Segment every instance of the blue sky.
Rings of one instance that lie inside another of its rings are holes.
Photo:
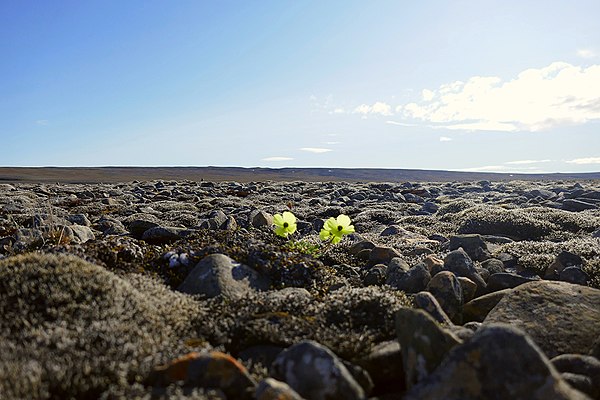
[[[271,1],[48,1],[0,1],[0,166],[88,166],[113,165],[168,166],[373,167],[512,172],[579,172],[600,170],[600,7],[598,0],[566,1]]]

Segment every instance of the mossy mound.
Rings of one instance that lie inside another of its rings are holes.
[[[189,297],[171,291],[153,279],[138,275],[129,275],[128,281],[103,268],[73,256],[30,253],[0,260],[0,364],[0,398],[96,398],[109,387],[125,387],[135,382],[140,382],[152,367],[179,353],[180,340],[191,335],[189,320],[203,314],[201,306]]]
[[[410,300],[401,292],[384,287],[352,288],[344,287],[320,298],[303,296],[281,296],[273,297],[273,293],[256,293],[238,301],[233,302],[220,298],[209,299],[206,303],[209,309],[208,318],[203,320],[198,328],[201,335],[208,338],[213,345],[224,345],[228,352],[234,355],[249,347],[257,345],[273,345],[286,347],[305,339],[315,340],[331,349],[340,356],[350,360],[357,359],[369,352],[376,343],[395,338],[394,325],[394,314],[400,308],[410,306]]]

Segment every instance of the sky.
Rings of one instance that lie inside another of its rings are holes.
[[[204,166],[398,168],[528,173],[600,171],[600,4],[597,0],[359,1],[337,1],[123,0],[68,1],[0,0],[0,166]]]

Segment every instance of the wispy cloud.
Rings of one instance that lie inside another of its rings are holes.
[[[331,145],[336,145],[342,143],[338,141],[328,141],[323,143],[326,143],[324,144]]]
[[[543,159],[545,160],[524,160],[510,161],[505,163],[505,164],[512,165],[525,165],[529,164],[546,163],[552,161],[548,159]]]
[[[43,126],[47,126],[49,123],[49,121],[45,119],[39,119],[41,120],[36,120],[35,123],[36,125]]]
[[[580,49],[577,51],[577,55],[582,58],[589,59],[594,58],[596,57],[596,53],[593,50],[589,49]]]
[[[370,114],[373,115],[377,114],[381,115],[386,116],[392,115],[392,107],[388,104],[384,102],[376,102],[372,105],[362,104],[356,107],[352,112],[356,114],[361,114],[365,116]]]
[[[436,90],[422,90],[422,101],[405,104],[395,108],[406,118],[422,120],[439,127],[456,130],[489,131],[539,131],[559,125],[572,124],[581,124],[595,120],[600,120],[600,91],[596,90],[600,82],[600,65],[593,65],[586,68],[562,62],[555,62],[543,68],[524,70],[510,81],[504,81],[498,77],[488,77],[476,76],[469,78],[466,82],[458,81],[442,85]],[[367,106],[360,109],[364,111],[370,110]]]
[[[305,147],[299,149],[302,151],[318,154],[321,153],[331,152],[332,151],[331,149],[323,148]]]
[[[441,136],[439,139],[440,142],[448,142],[453,140],[452,138],[444,136]]]
[[[457,169],[457,171],[471,172],[484,172],[507,173],[542,173],[547,172],[535,167],[512,167],[504,165],[490,165],[488,166],[475,167],[467,168]]]
[[[589,157],[587,158],[579,158],[567,161],[565,162],[569,163],[581,165],[592,164],[600,164],[600,157]]]
[[[386,123],[387,124],[402,126],[411,127],[415,127],[420,125],[415,124],[407,123],[405,123],[391,120],[387,120]]]
[[[272,157],[267,157],[260,160],[265,161],[270,161],[274,162],[287,161],[293,160],[293,158],[289,157],[278,156],[274,156]]]

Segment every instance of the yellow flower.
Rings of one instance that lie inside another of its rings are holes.
[[[297,227],[296,222],[296,217],[291,212],[285,211],[283,215],[279,214],[275,214],[274,217],[273,222],[276,227],[275,232],[278,236],[286,237],[290,234],[292,234],[296,231]]]
[[[339,243],[344,235],[349,234],[355,232],[354,226],[351,224],[351,220],[347,215],[341,214],[336,218],[330,217],[325,223],[323,228],[320,232],[320,238],[323,240],[330,240],[334,244]]]

